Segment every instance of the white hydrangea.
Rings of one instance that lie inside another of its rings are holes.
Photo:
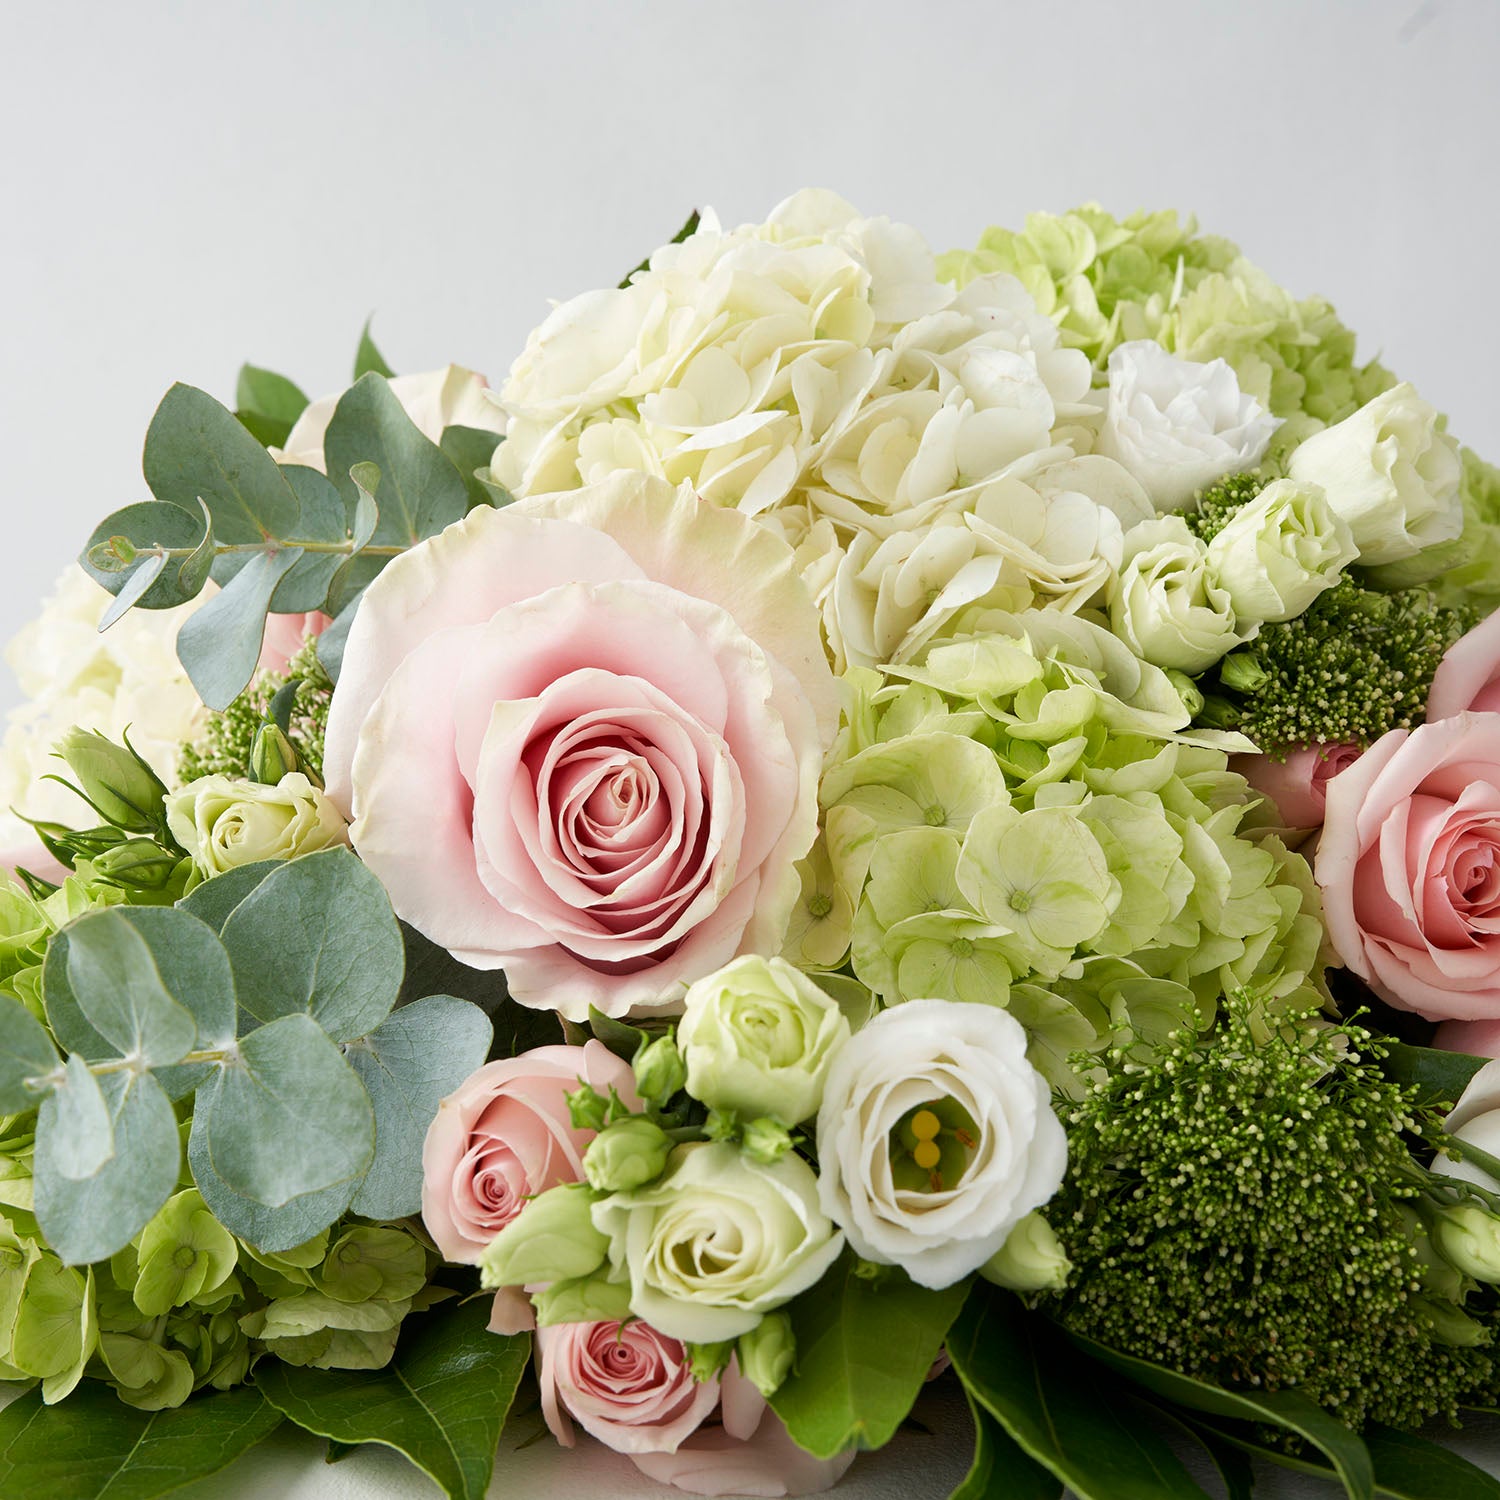
[[[37,618],[23,628],[7,649],[6,659],[19,681],[23,702],[9,713],[0,750],[0,849],[9,852],[35,847],[35,835],[14,809],[33,817],[77,826],[89,814],[85,804],[59,784],[43,777],[66,769],[50,754],[55,743],[74,724],[116,737],[128,728],[132,743],[170,787],[177,785],[177,755],[182,743],[198,735],[206,712],[174,652],[178,629],[204,598],[168,611],[132,610],[102,635],[97,628],[110,596],[75,563],[63,571]]]

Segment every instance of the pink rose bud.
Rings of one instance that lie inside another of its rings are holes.
[[[1284,762],[1262,755],[1236,757],[1233,764],[1255,790],[1272,801],[1285,827],[1291,829],[1314,829],[1323,823],[1327,783],[1359,758],[1361,751],[1357,744],[1329,743],[1295,749]]]

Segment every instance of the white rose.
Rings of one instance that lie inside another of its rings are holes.
[[[1158,511],[1181,510],[1197,492],[1228,474],[1256,468],[1279,422],[1242,391],[1234,371],[1222,358],[1203,365],[1175,357],[1150,339],[1121,344],[1109,358],[1107,405],[1095,452],[1119,461],[1149,493]]]
[[[608,1240],[612,1270],[629,1274],[631,1313],[673,1338],[704,1343],[734,1339],[756,1327],[763,1315],[815,1284],[838,1256],[844,1240],[818,1206],[818,1181],[803,1159],[790,1154],[769,1165],[757,1164],[732,1144],[698,1142],[676,1147],[664,1175],[649,1187],[610,1196],[593,1205],[593,1224]]]
[[[232,868],[271,859],[285,860],[348,841],[347,824],[327,796],[301,772],[290,772],[273,786],[217,775],[199,778],[167,798],[166,807],[169,829],[203,875],[210,878]]]
[[[1371,565],[1402,561],[1433,545],[1458,538],[1464,526],[1460,493],[1461,465],[1457,442],[1437,427],[1438,412],[1404,382],[1379,395],[1343,421],[1305,440],[1292,454],[1287,468],[1292,478],[1321,485],[1332,507],[1348,523],[1363,563]]]
[[[846,1044],[831,1070],[817,1124],[820,1198],[824,1212],[844,1229],[853,1248],[866,1259],[901,1266],[920,1286],[946,1287],[986,1264],[1025,1216],[1051,1199],[1062,1182],[1067,1156],[1065,1133],[1050,1105],[1050,1089],[1026,1058],[1027,1034],[1013,1017],[994,1007],[915,999],[880,1014]]]
[[[438,442],[445,427],[462,426],[503,434],[506,420],[498,405],[486,397],[487,382],[483,376],[455,365],[436,371],[392,377],[389,388],[418,429],[433,442]],[[273,450],[280,461],[325,471],[323,445],[328,427],[343,393],[314,400],[302,411],[281,450]]]
[[[1137,525],[1125,536],[1123,565],[1109,610],[1114,631],[1144,660],[1160,667],[1196,674],[1205,670],[1245,638],[1238,630],[1230,595],[1218,584],[1210,568],[1206,545],[1190,531],[1182,516],[1170,515]]]
[[[1359,555],[1347,523],[1331,506],[1320,484],[1285,479],[1272,482],[1252,501],[1241,508],[1207,545],[1208,559],[1219,585],[1227,592],[1240,624],[1287,621],[1303,613],[1319,594],[1336,583],[1343,572]]]

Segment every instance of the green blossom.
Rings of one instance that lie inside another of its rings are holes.
[[[238,1261],[237,1241],[215,1219],[196,1190],[190,1189],[172,1196],[137,1238],[134,1251],[138,1267],[132,1293],[136,1305],[142,1314],[153,1317],[190,1302],[211,1300],[231,1275]]]
[[[427,1281],[427,1256],[421,1243],[405,1229],[357,1224],[334,1240],[312,1278],[319,1292],[342,1302],[377,1300],[397,1302],[415,1297]]]

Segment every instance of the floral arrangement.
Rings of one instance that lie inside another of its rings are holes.
[[[1040,216],[936,260],[917,232],[809,191],[737,230],[698,215],[621,284],[556,306],[496,388],[461,368],[396,378],[365,333],[349,390],[311,404],[289,379],[246,365],[233,410],[188,385],[167,392],[145,438],[145,499],[105,518],[13,657],[29,697],[3,741],[13,881],[0,889],[0,1378],[24,1386],[0,1416],[0,1494],[152,1497],[221,1468],[287,1421],[330,1442],[396,1447],[455,1500],[484,1495],[503,1433],[596,1439],[694,1494],[821,1492],[900,1429],[929,1378],[961,1382],[975,1419],[974,1464],[955,1495],[1202,1496],[1181,1454],[1195,1447],[1238,1498],[1267,1463],[1318,1474],[1356,1500],[1500,1496],[1439,1434],[1500,1397],[1500,832],[1500,474],[1458,445],[1433,406],[1356,348],[1327,302],[1293,298],[1226,243],[1169,214]]]

